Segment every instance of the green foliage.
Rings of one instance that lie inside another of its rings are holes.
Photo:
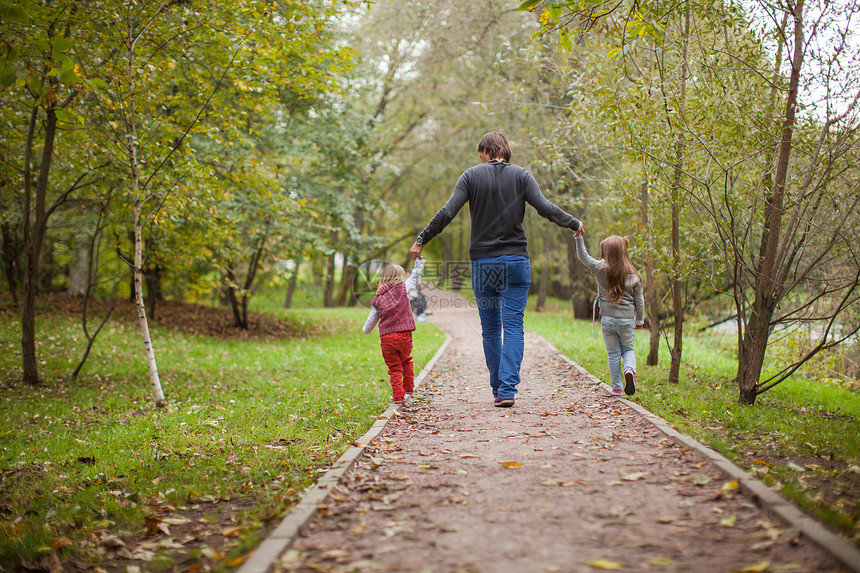
[[[148,519],[202,515],[219,528],[216,516],[232,504],[244,508],[236,520],[241,532],[227,549],[233,553],[246,551],[263,523],[282,516],[310,483],[371,425],[390,401],[390,387],[377,336],[362,335],[364,308],[281,313],[304,334],[291,339],[254,341],[215,339],[156,328],[154,340],[159,349],[162,378],[169,393],[167,409],[151,408],[145,363],[126,359],[138,353],[136,326],[112,321],[96,345],[94,356],[75,387],[60,382],[70,364],[51,361],[43,374],[49,382],[41,388],[7,387],[0,403],[0,504],[5,510],[0,526],[0,563],[4,567],[34,559],[60,535],[81,541],[126,533],[145,536]],[[78,325],[67,317],[46,315],[39,318],[46,335],[39,352],[75,356],[82,342]],[[7,313],[0,316],[0,338],[4,342],[0,370],[5,380],[16,377],[15,320]],[[422,323],[415,335],[415,364],[424,365],[444,339],[435,327]],[[75,549],[83,559],[96,564],[101,559],[95,545]]]

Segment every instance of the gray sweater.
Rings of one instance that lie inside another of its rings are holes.
[[[643,289],[640,279],[634,274],[628,274],[625,285],[625,292],[618,304],[613,304],[609,298],[605,263],[603,259],[597,260],[591,257],[586,250],[583,237],[579,236],[576,240],[577,255],[580,261],[587,266],[596,277],[598,285],[598,295],[600,314],[604,316],[618,318],[634,318],[637,326],[644,324],[644,302]]]
[[[534,177],[524,168],[502,161],[496,160],[474,166],[461,175],[449,200],[437,213],[418,237],[417,244],[426,244],[436,236],[450,223],[465,204],[469,202],[471,217],[470,260],[507,255],[518,255],[528,257],[527,240],[523,224],[526,203],[532,205],[540,215],[562,227],[578,230],[580,222],[544,197]]]

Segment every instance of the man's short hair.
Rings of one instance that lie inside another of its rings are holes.
[[[485,152],[489,155],[490,159],[503,158],[506,162],[510,162],[511,154],[510,146],[505,134],[498,132],[490,132],[483,136],[478,144],[478,152]]]

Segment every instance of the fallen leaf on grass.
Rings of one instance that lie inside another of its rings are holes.
[[[597,569],[608,570],[622,570],[623,568],[620,563],[605,559],[599,559],[587,562],[588,565],[592,567]]]
[[[787,465],[788,468],[793,470],[796,471],[801,472],[805,471],[803,467],[800,466],[793,462],[789,461]]]
[[[229,527],[225,528],[221,531],[221,535],[228,537],[237,537],[241,531],[241,527],[235,526],[233,527]]]
[[[54,538],[51,544],[52,549],[56,551],[63,548],[71,546],[73,544],[71,540],[63,535],[58,537]]]
[[[518,468],[522,466],[522,462],[514,461],[504,461],[506,462],[501,462],[502,467],[507,468]]]
[[[765,560],[758,563],[752,564],[736,570],[731,573],[764,573],[769,569],[770,565],[769,561]]]
[[[637,473],[632,473],[624,476],[623,475],[621,479],[625,481],[636,481],[641,479],[648,475],[648,472],[635,472]]]

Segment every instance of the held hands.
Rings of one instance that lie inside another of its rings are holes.
[[[412,259],[415,260],[422,257],[421,256],[424,246],[419,244],[415,241],[409,250],[409,254]]]
[[[635,325],[635,329],[642,329],[644,326],[644,322],[643,324],[639,324]]]
[[[584,224],[581,220],[580,223],[579,227],[574,233],[574,237],[583,237],[585,236],[584,229]]]

